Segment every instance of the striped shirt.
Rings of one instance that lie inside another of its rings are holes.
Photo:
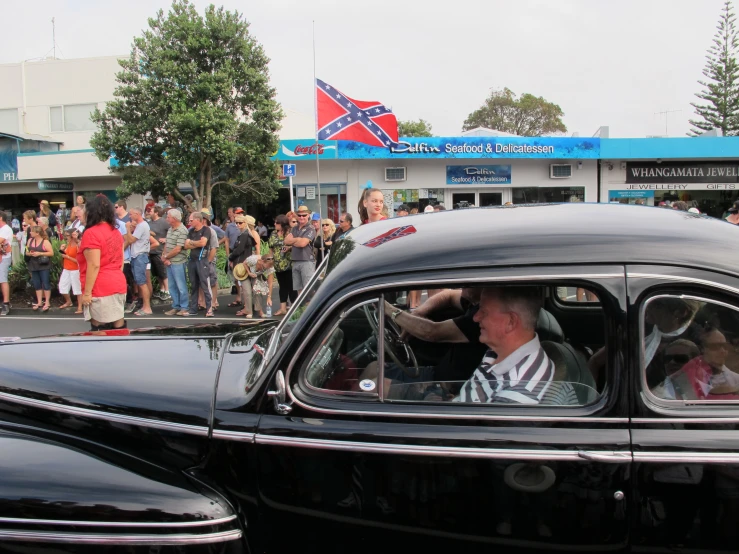
[[[541,402],[553,379],[555,367],[541,346],[537,335],[533,339],[520,347],[510,355],[500,362],[496,364],[496,355],[492,350],[488,350],[472,377],[462,386],[459,396],[454,399],[455,402],[476,403],[513,403],[535,405]]]

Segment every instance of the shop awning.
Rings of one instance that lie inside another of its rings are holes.
[[[8,138],[23,141],[28,140],[61,144],[63,144],[63,141],[57,140],[50,137],[40,135],[21,133],[17,133],[13,134],[0,131],[0,138]]]

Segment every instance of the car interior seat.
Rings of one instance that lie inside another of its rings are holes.
[[[540,341],[550,341],[560,343],[564,342],[564,333],[560,325],[552,314],[545,309],[541,309],[539,315],[536,326],[536,332]]]
[[[541,346],[555,366],[555,381],[565,381],[573,384],[580,406],[593,402],[597,397],[596,385],[587,363],[585,356],[567,343],[548,341],[541,341]]]

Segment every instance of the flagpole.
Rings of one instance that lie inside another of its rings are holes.
[[[317,94],[316,61],[315,23],[315,20],[313,20],[313,78],[314,100],[315,137],[316,141],[315,149],[316,155],[316,175],[318,206],[318,211],[320,219],[318,233],[320,234],[322,251],[325,253],[324,241],[324,237],[322,229],[322,223],[323,219],[322,214],[320,177],[319,154],[318,117]]]

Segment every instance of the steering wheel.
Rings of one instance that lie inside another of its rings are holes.
[[[413,351],[407,343],[401,339],[401,330],[389,317],[385,317],[385,334],[383,342],[385,351],[396,365],[407,375],[412,378],[416,378],[420,375],[420,371],[416,357]],[[364,308],[365,315],[374,333],[379,337],[379,311],[374,304],[366,304]],[[400,361],[400,357],[395,350],[401,348],[405,351],[406,364]],[[412,367],[407,367],[409,362]]]

